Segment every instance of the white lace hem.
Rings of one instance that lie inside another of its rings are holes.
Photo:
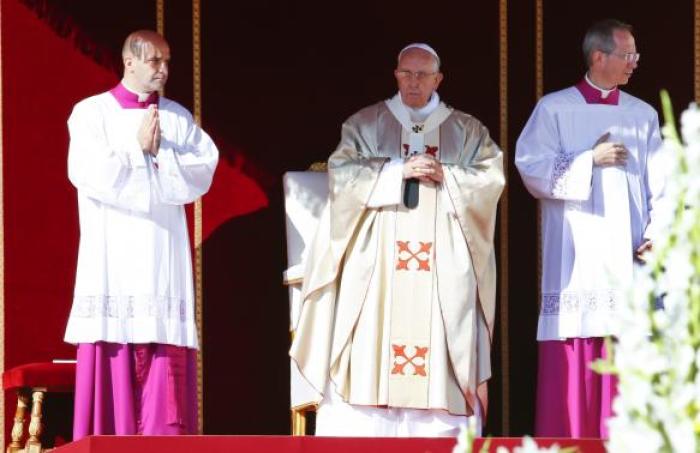
[[[178,298],[163,297],[105,296],[75,296],[64,339],[67,343],[93,343],[99,341],[122,343],[161,343],[198,349],[197,331],[194,319],[192,303]]]
[[[543,293],[542,298],[542,303],[538,323],[537,341],[559,340],[570,338],[602,337],[616,334],[612,321],[616,315],[617,307],[622,301],[625,296],[623,291],[611,289],[606,290],[584,291],[553,293]]]
[[[173,319],[178,319],[183,322],[187,320],[187,307],[193,304],[181,298],[162,296],[114,296],[101,295],[97,296],[74,296],[71,317],[84,318],[128,318],[151,317]]]

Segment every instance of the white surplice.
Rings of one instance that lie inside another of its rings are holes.
[[[174,101],[162,97],[158,106],[161,131],[160,149],[156,158],[143,154],[137,139],[137,130],[147,110],[122,108],[111,93],[107,92],[83,100],[75,106],[68,123],[71,138],[68,159],[69,180],[77,188],[81,236],[73,304],[64,339],[70,343],[90,343],[98,341],[121,343],[161,343],[197,348],[198,342],[194,317],[194,301],[191,258],[184,204],[194,201],[209,189],[218,159],[218,151],[209,136],[195,124],[190,113]]]
[[[661,144],[657,114],[650,105],[621,91],[618,105],[588,104],[577,88],[571,87],[542,97],[517,142],[515,163],[527,188],[540,202],[543,244],[542,295],[537,337],[541,341],[580,337],[598,337],[617,334],[609,323],[632,281],[634,251],[647,239],[654,239],[654,208],[662,196],[664,183],[664,167],[659,149]],[[623,143],[629,151],[626,166],[598,167],[593,165],[592,149],[598,137],[610,132],[609,142]]]

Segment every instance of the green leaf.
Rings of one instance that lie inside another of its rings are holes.
[[[662,127],[663,135],[667,138],[680,143],[680,140],[675,123],[674,115],[672,105],[668,91],[662,88],[660,95],[664,120],[664,126]]]

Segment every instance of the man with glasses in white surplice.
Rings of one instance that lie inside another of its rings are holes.
[[[650,105],[618,88],[627,85],[640,59],[630,25],[610,19],[592,24],[583,41],[583,52],[588,70],[581,81],[574,86],[544,96],[537,105],[517,142],[515,163],[527,188],[540,202],[542,217],[542,272],[540,310],[537,335],[539,354],[535,435],[550,437],[608,437],[607,420],[612,412],[612,401],[618,390],[615,376],[596,374],[589,363],[606,356],[604,337],[622,334],[611,323],[632,282],[634,262],[641,263],[655,236],[655,217],[664,187],[664,160],[659,151],[661,143],[657,114]]]

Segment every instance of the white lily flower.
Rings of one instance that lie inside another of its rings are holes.
[[[613,404],[615,415],[609,422],[610,440],[607,446],[609,452],[696,452],[700,446],[700,364],[700,352],[697,345],[700,325],[700,276],[697,271],[700,262],[700,241],[696,235],[700,225],[700,119],[700,108],[692,104],[681,116],[681,131],[685,145],[674,140],[673,125],[664,126],[665,138],[661,152],[672,175],[667,181],[664,200],[655,206],[654,216],[661,226],[654,242],[654,249],[648,256],[648,265],[635,272],[635,284],[629,294],[629,301],[621,305],[617,322],[620,335],[615,346],[615,367],[619,374],[619,394]],[[663,301],[663,309],[654,308],[657,301]]]

